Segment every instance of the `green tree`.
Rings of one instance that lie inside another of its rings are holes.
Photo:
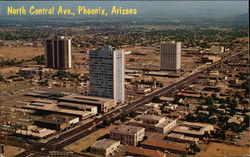
[[[212,97],[209,97],[205,98],[204,106],[205,105],[213,105],[213,103],[214,101]]]
[[[39,55],[41,56],[37,56],[32,59],[32,60],[36,61],[37,64],[41,65],[45,65],[45,59],[44,55]]]
[[[193,144],[190,145],[190,149],[194,155],[195,154],[198,152],[200,152],[200,148],[197,146],[199,145]]]
[[[150,100],[154,103],[160,103],[161,102],[159,97],[157,96],[151,99],[153,100]]]
[[[133,110],[129,112],[129,117],[133,118],[137,116],[137,112]]]
[[[103,124],[106,126],[110,126],[111,125],[111,121],[107,119],[104,119]]]
[[[5,80],[3,76],[1,74],[0,76],[0,81],[4,81]]]
[[[190,122],[194,122],[196,119],[197,118],[192,115],[194,114],[188,113],[187,117],[186,115],[186,120]]]
[[[208,121],[208,117],[209,119],[208,115],[202,114],[204,113],[199,113],[197,116],[197,121],[203,123],[207,123]]]

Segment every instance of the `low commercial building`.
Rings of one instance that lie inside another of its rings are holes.
[[[200,94],[196,94],[186,93],[180,92],[176,94],[177,96],[185,98],[185,97],[190,98],[200,98],[201,95]]]
[[[125,82],[133,82],[137,80],[137,78],[135,76],[125,75]]]
[[[19,73],[21,74],[32,75],[39,75],[48,74],[52,72],[52,70],[48,68],[34,67],[23,67],[19,69]]]
[[[225,50],[224,46],[214,45],[213,44],[210,48],[209,52],[213,54],[220,54],[224,52]]]
[[[125,72],[125,74],[132,74],[143,73],[143,71],[142,70],[138,70],[126,69]]]
[[[120,125],[110,130],[110,139],[118,141],[121,141],[121,143],[133,146],[136,146],[140,140],[141,141],[142,141],[145,135],[145,129],[141,127],[138,127],[126,125]]]
[[[174,98],[172,97],[167,97],[161,96],[160,99],[160,101],[165,102],[169,102],[167,103],[174,102]]]
[[[140,148],[136,147],[132,147],[133,148],[129,148],[127,151],[127,155],[129,155],[137,157],[166,157],[166,153],[165,153],[158,151],[147,149]]]
[[[30,96],[40,98],[48,98],[49,99],[57,96],[58,94],[59,93],[44,91],[33,91],[35,92],[26,93],[25,96]]]
[[[187,151],[185,147],[178,145],[170,144],[163,141],[150,140],[146,140],[141,143],[142,148],[151,149],[158,150],[164,152],[168,152],[173,153],[186,155],[187,153]]]
[[[116,105],[114,99],[103,98],[99,97],[85,96],[76,94],[72,94],[58,99],[60,102],[66,102],[80,104],[87,105],[96,106],[98,110],[98,112],[104,113],[109,111],[115,107]]]
[[[120,142],[121,141],[107,140],[109,139],[104,139],[102,140],[97,141],[91,146],[90,150],[92,153],[105,156],[112,155],[115,150],[117,150],[118,146],[119,148]]]
[[[144,74],[146,75],[153,76],[164,77],[175,78],[179,78],[181,75],[178,73],[171,73],[163,71],[149,71]]]
[[[179,142],[183,143],[196,144],[199,142],[199,139],[197,138],[185,136],[183,134],[171,133],[167,136],[167,138],[168,140],[173,141]]]
[[[137,90],[136,93],[139,94],[147,94],[153,91],[152,90],[151,88],[141,88]]]
[[[145,75],[155,76],[166,77],[168,76],[168,73],[163,71],[147,71],[149,72],[145,72]]]
[[[129,122],[129,125],[142,127],[145,128],[146,131],[149,131],[161,133],[165,133],[171,129],[177,124],[177,120],[167,119],[164,117],[153,115],[139,115],[133,120]]]
[[[18,129],[14,132],[18,135],[26,136],[30,136],[34,138],[40,139],[42,138],[46,138],[54,134],[55,134],[56,131],[54,130],[52,130],[44,128],[39,128],[36,126],[28,126],[28,128],[24,130],[20,129]]]
[[[199,123],[189,122],[184,122],[181,124],[173,130],[174,133],[178,133],[183,134],[189,136],[195,137],[202,138],[205,132],[208,132],[209,133],[214,130],[214,126],[212,125]]]
[[[148,110],[147,113],[147,114],[152,115],[161,115],[161,110],[158,108],[152,108]]]
[[[62,102],[58,103],[58,106],[62,108],[76,110],[84,111],[88,111],[92,113],[94,115],[96,115],[98,113],[97,108],[96,106],[87,105],[83,105],[74,103],[73,103]]]
[[[232,123],[237,124],[239,125],[243,123],[244,119],[244,116],[235,115],[237,116],[230,117],[228,121],[228,123]]]
[[[201,57],[201,62],[206,63],[213,63],[221,60],[221,57],[213,56],[203,56],[205,57]]]
[[[34,124],[42,128],[47,128],[52,130],[56,130],[60,131],[61,130],[65,130],[65,129],[78,123],[79,121],[79,117],[65,116],[60,115],[56,114],[52,114],[47,116],[34,121]]]
[[[27,105],[21,107],[21,108],[26,109],[32,110],[38,112],[40,112],[42,114],[58,114],[66,116],[75,116],[80,118],[81,119],[85,119],[93,116],[97,114],[96,110],[95,112],[91,111],[85,110],[69,109],[64,107],[60,107],[60,106],[50,101],[42,100],[37,101],[36,99],[35,103],[33,100],[32,102],[27,104]],[[82,107],[84,107],[83,105]]]

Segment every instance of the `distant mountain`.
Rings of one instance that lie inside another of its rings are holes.
[[[234,18],[239,19],[249,19],[249,13],[243,13],[245,14],[241,14],[234,17]]]

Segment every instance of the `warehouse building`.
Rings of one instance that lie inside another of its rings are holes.
[[[82,107],[86,107],[88,109],[79,110],[75,109],[71,109],[63,107],[61,107],[53,102],[52,101],[44,100],[34,100],[32,101],[26,105],[21,107],[21,108],[26,109],[33,110],[37,112],[43,114],[41,115],[48,114],[58,114],[66,116],[73,116],[78,117],[81,119],[85,119],[93,116],[97,114],[96,109],[97,108],[89,110],[86,106],[83,105]]]
[[[79,117],[68,116],[64,116],[56,114],[52,114],[47,116],[46,116],[34,121],[34,124],[42,128],[45,128],[53,130],[61,131],[66,129],[77,124],[79,121]]]
[[[99,97],[85,96],[76,94],[72,94],[58,99],[59,102],[66,102],[78,104],[87,105],[96,106],[99,113],[104,113],[109,111],[113,109],[116,105],[114,101],[114,99],[103,98]]]

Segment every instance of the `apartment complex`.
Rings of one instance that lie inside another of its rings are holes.
[[[163,70],[171,70],[175,71],[180,69],[181,67],[181,42],[178,42],[173,41],[169,42],[165,42],[161,43],[160,50],[160,68]]]
[[[107,139],[102,139],[104,140],[100,140],[94,143],[91,147],[91,151],[92,153],[105,156],[112,155],[115,150],[117,150],[117,149],[120,145],[120,141],[109,140]]]
[[[95,50],[89,51],[89,92],[91,96],[94,96],[107,98],[114,99],[116,103],[124,103],[125,95],[125,63],[124,50],[114,50],[112,47],[108,46],[104,46],[100,48]]]
[[[45,53],[46,65],[48,68],[61,69],[66,69],[71,68],[71,46],[71,39],[63,36],[59,36],[61,37],[50,38],[52,39],[47,39],[45,42]]]
[[[177,120],[167,119],[164,117],[153,115],[141,115],[137,117],[136,116],[135,120],[130,121],[129,124],[129,125],[141,127],[145,128],[146,131],[158,132],[159,133],[165,133],[171,129],[177,124]]]
[[[138,127],[126,125],[120,125],[110,130],[110,139],[118,141],[121,141],[121,143],[133,146],[135,146],[139,143],[138,142],[143,140],[145,133],[145,129],[141,127]]]

